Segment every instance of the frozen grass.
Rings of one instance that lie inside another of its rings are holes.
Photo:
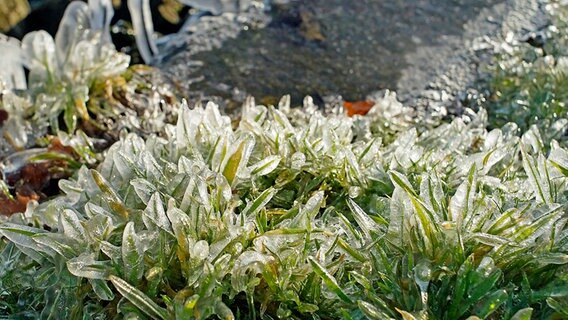
[[[491,83],[496,97],[486,110],[468,111],[452,121],[419,133],[412,111],[398,103],[394,95],[387,93],[366,116],[347,117],[343,109],[320,111],[308,97],[302,109],[291,109],[286,96],[277,107],[256,105],[251,98],[243,106],[241,119],[236,125],[213,104],[183,107],[176,125],[165,125],[162,135],[151,135],[146,139],[127,133],[104,154],[104,159],[94,170],[82,166],[71,179],[60,181],[61,195],[38,205],[31,202],[26,212],[2,220],[0,227],[0,317],[10,319],[387,319],[557,319],[568,318],[568,152],[565,133],[566,115],[565,74],[561,69],[561,45],[553,53],[554,65],[544,61],[515,67],[504,58]],[[71,146],[90,156],[85,137]],[[3,103],[21,102],[12,92]],[[517,47],[507,59],[527,52]],[[499,108],[516,113],[506,120]]]
[[[568,120],[568,89],[568,23],[568,5],[551,1],[548,7],[552,13],[552,25],[532,35],[527,35],[526,43],[519,43],[514,40],[502,44],[492,64],[487,68],[490,76],[484,84],[489,93],[487,107],[490,117],[490,124],[495,127],[499,127],[511,121],[515,122],[524,132],[532,125],[537,125],[549,139],[553,138],[558,140],[565,145],[568,138]]]
[[[9,307],[58,317],[125,318],[132,316],[157,318],[204,319],[214,315],[224,319],[360,318],[414,318],[456,319],[468,316],[506,318],[532,313],[537,317],[566,316],[568,245],[566,202],[568,186],[568,151],[552,141],[550,153],[545,154],[544,142],[535,126],[519,138],[514,124],[487,132],[486,112],[471,113],[419,136],[414,128],[406,129],[401,123],[393,143],[381,144],[382,102],[368,116],[351,118],[338,114],[322,115],[307,99],[305,110],[313,110],[303,119],[283,100],[279,108],[259,106],[249,99],[237,129],[233,129],[229,118],[221,115],[214,104],[183,111],[176,126],[168,127],[168,137],[143,139],[129,134],[111,148],[97,170],[80,169],[76,177],[59,184],[65,194],[1,225],[4,242],[2,289]],[[30,304],[16,305],[16,292],[23,292]]]

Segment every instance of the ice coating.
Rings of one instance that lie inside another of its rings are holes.
[[[5,89],[26,89],[27,85],[23,67],[24,63],[22,51],[18,44],[11,40],[3,41],[0,37],[0,52],[2,52],[2,59],[0,59],[0,70],[4,70],[0,74],[0,80],[4,85]]]
[[[150,63],[158,53],[158,49],[153,34],[154,30],[149,0],[128,0],[127,3],[129,10],[132,14],[132,21],[136,39],[136,43],[143,59],[146,63]]]
[[[215,15],[223,14],[221,13],[225,12],[237,12],[246,9],[250,5],[251,1],[249,0],[181,0],[180,2],[193,7],[204,11],[208,11]]]
[[[79,40],[79,34],[86,31],[90,28],[89,13],[89,6],[85,3],[77,1],[69,4],[66,9],[63,18],[60,23],[55,39],[56,52],[59,64],[63,64],[68,58],[71,48],[76,45]]]
[[[101,38],[103,43],[111,43],[112,41],[110,35],[110,26],[111,22],[114,12],[111,0],[89,0],[88,4],[90,13],[90,25],[92,29],[101,31]]]

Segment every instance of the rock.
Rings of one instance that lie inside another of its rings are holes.
[[[472,20],[465,25],[466,32],[464,37],[471,40],[460,43],[459,39],[454,39],[453,51],[442,50],[439,54],[443,57],[444,63],[437,66],[432,74],[424,79],[428,81],[427,90],[420,90],[420,86],[413,86],[413,73],[414,67],[407,68],[399,84],[402,91],[402,96],[406,98],[406,103],[412,105],[417,109],[419,116],[430,119],[431,123],[435,123],[448,114],[459,115],[466,107],[479,106],[480,101],[474,102],[472,98],[483,99],[481,95],[467,91],[474,83],[487,76],[480,68],[483,63],[488,63],[497,50],[506,50],[507,44],[516,41],[522,41],[526,35],[539,30],[544,30],[549,24],[549,17],[544,8],[546,0],[509,0],[483,10],[477,18]],[[407,57],[409,61],[419,61],[423,63],[432,57],[433,48],[421,48]],[[432,94],[432,90],[445,93],[447,99],[441,102]],[[486,19],[490,15],[490,20]]]
[[[158,66],[179,79],[188,79],[184,88],[187,97],[225,101],[227,105],[238,105],[247,94],[252,94],[262,101],[290,93],[294,105],[299,105],[305,95],[324,96],[338,94],[351,101],[363,100],[369,92],[387,88],[396,90],[404,103],[413,106],[434,123],[448,114],[458,114],[464,109],[460,99],[464,90],[478,78],[484,76],[478,67],[493,55],[495,46],[502,44],[508,34],[513,39],[547,26],[547,17],[543,10],[545,0],[459,1],[385,1],[315,0],[307,2],[291,0],[272,4],[269,23],[252,27],[240,21],[262,16],[262,12],[208,17],[203,21],[196,21],[184,33],[176,35]]]
[[[494,1],[389,1],[363,0],[354,2],[349,0],[315,0],[311,1],[291,1],[281,4],[272,3],[271,20],[263,29],[232,22],[241,19],[250,19],[250,15],[207,17],[205,21],[196,22],[185,34],[176,35],[174,42],[179,46],[172,46],[159,67],[181,79],[190,79],[185,89],[189,97],[211,98],[217,96],[232,101],[234,88],[260,98],[291,94],[294,104],[299,104],[304,95],[320,95],[339,94],[351,101],[363,100],[369,92],[387,88],[401,91],[403,99],[408,100],[410,93],[420,91],[437,70],[448,61],[453,53],[474,37],[467,32],[465,23],[475,19],[482,13],[493,13]],[[412,60],[422,48],[428,53]],[[206,32],[211,27],[222,36]],[[187,65],[191,61],[199,61],[199,64]],[[203,34],[207,34],[207,40],[203,40]]]

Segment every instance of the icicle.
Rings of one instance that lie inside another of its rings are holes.
[[[90,13],[89,20],[91,29],[101,31],[101,39],[103,43],[111,43],[110,26],[111,22],[114,12],[111,0],[89,0],[88,4]]]
[[[154,30],[149,2],[149,0],[128,0],[127,3],[132,19],[138,49],[143,59],[146,63],[150,63],[158,53],[158,51],[153,34]]]

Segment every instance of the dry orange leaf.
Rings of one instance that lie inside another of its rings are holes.
[[[366,115],[369,111],[374,105],[375,103],[371,101],[360,101],[350,102],[346,101],[342,104],[346,110],[349,117],[351,117],[354,115]]]
[[[5,215],[9,216],[18,212],[24,212],[28,202],[32,200],[41,201],[46,199],[53,190],[54,182],[67,177],[73,172],[68,169],[68,163],[63,160],[55,159],[36,162],[28,162],[22,163],[18,169],[5,175],[7,185],[12,189],[11,196],[0,193],[0,215]],[[79,161],[79,156],[74,149],[68,146],[64,146],[58,138],[54,138],[51,142],[46,151],[67,155]]]

